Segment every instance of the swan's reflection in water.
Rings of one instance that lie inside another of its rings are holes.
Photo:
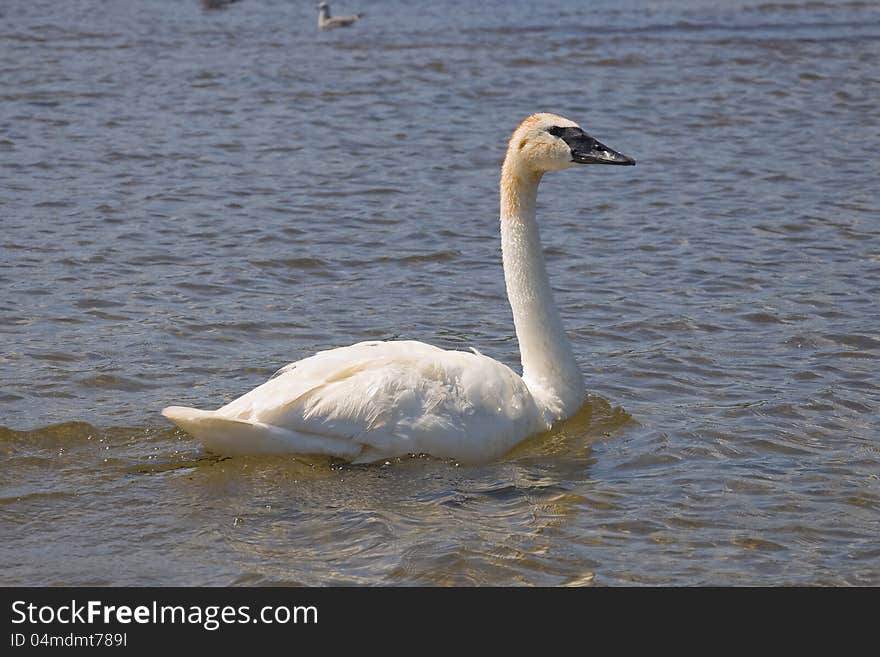
[[[583,495],[593,461],[590,442],[631,422],[626,413],[592,397],[575,417],[548,435],[532,438],[500,462],[478,467],[462,467],[453,462],[421,457],[400,458],[385,465],[357,466],[330,464],[325,460],[236,458],[200,464],[189,476],[176,482],[183,495],[192,496],[196,507],[211,507],[209,529],[193,539],[226,561],[225,567],[238,571],[234,584],[332,584],[402,583],[426,585],[509,584],[579,585],[592,582],[591,562],[577,549],[568,549],[559,538],[577,514],[595,503]]]

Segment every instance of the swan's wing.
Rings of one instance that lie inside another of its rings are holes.
[[[395,342],[368,342],[323,352],[283,368],[276,377],[215,412],[224,417],[335,440],[348,440],[361,446],[358,460],[368,461],[411,453],[428,453],[479,462],[500,455],[524,437],[545,427],[537,426],[534,400],[520,377],[504,365],[479,354],[443,350],[419,342]]]

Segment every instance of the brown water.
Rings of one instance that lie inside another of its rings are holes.
[[[313,2],[247,0],[224,11],[204,12],[195,0],[131,2],[7,0],[0,5],[0,467],[0,584],[603,584],[880,584],[880,334],[880,117],[880,5],[860,1],[473,2],[349,2],[334,9],[369,13],[355,29],[318,34]],[[561,112],[640,163],[633,169],[589,168],[546,177],[538,209],[553,283],[591,394],[580,416],[493,464],[473,468],[420,457],[368,468],[300,459],[216,459],[160,418],[168,403],[214,408],[260,383],[280,366],[321,349],[371,338],[416,338],[448,348],[474,348],[513,365],[519,360],[498,257],[497,182],[506,139],[518,120],[537,110]]]

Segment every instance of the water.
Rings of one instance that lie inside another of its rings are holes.
[[[547,2],[337,2],[336,12],[367,11],[367,18],[354,29],[319,34],[313,1],[249,0],[214,13],[182,0],[137,2],[6,0],[0,9],[0,188],[0,584],[166,584],[671,584],[880,585],[880,448],[878,444],[880,243],[880,119],[880,7],[874,2],[730,0]],[[637,168],[591,168],[547,176],[538,206],[550,273],[591,394],[582,412],[552,435],[530,440],[499,462],[473,468],[420,457],[365,468],[305,459],[216,459],[158,415],[168,403],[214,408],[261,383],[280,366],[321,349],[367,339],[416,338],[448,348],[475,348],[513,365],[519,360],[499,265],[497,182],[506,140],[518,121],[537,110],[573,117],[597,138],[639,160]]]

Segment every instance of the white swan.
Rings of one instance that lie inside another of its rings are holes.
[[[486,462],[502,455],[526,437],[549,429],[553,423],[576,414],[586,397],[583,380],[562,325],[547,276],[535,213],[537,189],[543,173],[591,163],[634,165],[635,161],[610,149],[583,132],[573,121],[545,112],[525,119],[511,136],[502,170],[500,185],[502,255],[505,280],[521,354],[523,377],[503,364],[476,352],[447,351],[422,343],[410,341],[366,342],[322,352],[284,367],[274,378],[214,412],[174,406],[163,409],[163,415],[199,440],[209,451],[229,455],[294,453],[331,455],[355,462],[369,462],[418,452],[468,463]]]
[[[353,15],[347,16],[331,17],[329,4],[326,2],[321,2],[317,7],[319,11],[318,24],[319,29],[330,29],[340,27],[347,27],[352,25],[365,15],[361,13]]]

